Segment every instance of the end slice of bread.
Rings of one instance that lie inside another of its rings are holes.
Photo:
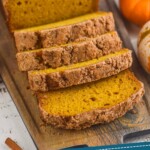
[[[82,85],[74,86],[73,87],[45,93],[38,93],[37,96],[39,103],[39,108],[41,116],[43,120],[46,124],[50,124],[55,127],[69,129],[81,129],[89,127],[96,124],[105,123],[112,121],[122,116],[129,110],[133,108],[140,100],[143,95],[144,91],[143,85],[128,69],[116,75],[105,79],[95,82]]]
[[[101,57],[102,56],[107,55],[113,52],[120,50],[122,47],[122,43],[116,31],[112,32],[110,32],[94,38],[88,38],[84,41],[79,42],[55,47],[41,49],[28,51],[22,52],[17,53],[16,57],[17,59],[19,70],[22,71],[39,70],[49,68],[57,68],[65,65],[69,65],[89,60]]]
[[[115,26],[113,17],[112,13],[100,12],[95,12],[97,13],[93,13],[81,16],[67,20],[46,25],[20,30],[18,30],[14,31],[14,35],[16,46],[18,50],[18,51],[33,50],[33,49],[46,48],[53,46],[70,43],[71,42],[80,41],[86,38],[95,37],[95,36],[103,34],[107,32],[113,31],[115,30]]]

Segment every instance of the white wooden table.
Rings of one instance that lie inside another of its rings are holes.
[[[16,108],[2,80],[0,78],[0,150],[8,150],[9,148],[5,145],[5,141],[7,137],[9,137],[13,139],[15,141],[25,150],[36,150],[36,147],[26,128]],[[136,51],[136,49],[137,35],[140,29],[137,27],[131,24],[127,23],[127,27],[131,40],[132,43]],[[136,139],[136,141],[150,141],[150,135],[147,135],[147,136]],[[133,140],[129,142],[134,142],[134,140]],[[116,0],[117,3],[118,0]]]

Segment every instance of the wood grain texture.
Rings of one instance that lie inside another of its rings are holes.
[[[37,101],[32,92],[28,88],[27,76],[26,73],[19,72],[15,56],[16,50],[12,36],[8,31],[8,30],[1,12],[0,15],[0,62],[0,68],[2,77],[22,117],[25,124],[36,144],[39,150],[59,149],[72,146],[85,144],[89,146],[104,145],[123,143],[124,139],[125,138],[132,133],[145,132],[149,131],[150,127],[150,86],[150,79],[148,75],[143,70],[139,64],[134,53],[133,52],[134,63],[132,68],[138,78],[144,82],[146,93],[143,100],[137,105],[135,109],[136,113],[131,112],[127,113],[124,117],[118,119],[108,124],[102,125],[97,125],[87,129],[79,131],[72,131],[68,130],[56,129],[50,126],[44,126],[40,118],[37,105]],[[108,10],[113,11],[116,22],[116,27],[124,43],[124,46],[130,49],[133,49],[128,37],[128,35],[123,22],[113,0],[101,0],[101,8],[104,10]]]

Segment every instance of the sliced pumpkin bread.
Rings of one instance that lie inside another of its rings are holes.
[[[126,69],[130,67],[132,63],[132,60],[131,51],[127,49],[123,49],[121,50],[113,53],[102,57],[84,62],[79,63],[67,66],[60,67],[55,69],[50,68],[50,69],[36,71],[29,71],[28,74],[29,83],[32,90],[37,91],[48,91],[54,89],[64,88],[69,86],[81,84],[98,80],[102,78],[105,78],[118,73],[121,71]]]
[[[59,21],[78,16],[93,12],[93,11],[97,11],[98,9],[99,0],[41,0],[43,1],[35,0],[2,0],[6,13],[8,21],[9,24],[11,29],[19,29],[41,25]]]
[[[144,91],[143,85],[128,69],[114,76],[91,83],[75,86],[70,88],[62,89],[45,93],[38,93],[37,96],[39,103],[39,108],[41,116],[43,120],[46,124],[50,124],[55,127],[69,129],[81,129],[89,127],[96,124],[105,123],[112,121],[122,116],[129,110],[133,108],[140,100],[143,95]]]
[[[14,35],[16,46],[18,50],[18,51],[22,51],[34,49],[45,48],[62,44],[66,44],[70,42],[73,42],[82,40],[88,37],[95,37],[95,36],[103,34],[107,32],[112,31],[115,29],[114,21],[112,13],[100,12],[95,12],[97,13],[92,13],[81,16],[74,18],[58,22],[36,27],[19,30],[14,31]]]
[[[118,32],[109,32],[109,33],[101,35],[94,38],[88,38],[84,41],[79,42],[55,47],[41,49],[29,51],[21,52],[16,55],[18,63],[19,69],[20,71],[39,70],[49,68],[55,68],[63,66],[77,63],[97,58],[119,50],[122,48],[122,43],[117,33]]]

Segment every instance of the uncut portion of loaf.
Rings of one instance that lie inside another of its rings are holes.
[[[48,90],[63,88],[75,85],[81,84],[98,80],[102,78],[105,78],[118,73],[123,70],[124,70],[130,67],[132,63],[132,60],[131,51],[126,49],[124,49],[117,52],[95,59],[88,61],[75,64],[69,66],[65,66],[55,69],[51,69],[36,71],[29,71],[28,74],[29,83],[32,90],[37,91],[50,91]]]
[[[98,10],[98,5],[99,1],[97,0],[2,0],[4,5],[4,7],[9,25],[11,29],[19,29],[36,26],[50,23],[55,22],[82,15],[93,12]]]
[[[90,38],[103,34],[107,32],[114,31],[115,27],[114,21],[112,13],[100,12],[96,12],[98,13],[93,13],[78,17],[63,21],[43,26],[35,27],[22,30],[14,31],[14,35],[16,46],[18,51],[33,50],[33,49],[46,48],[53,46],[70,43],[71,42],[75,42],[80,41],[86,38]]]
[[[30,51],[21,52],[16,55],[18,63],[19,69],[21,71],[37,70],[49,68],[56,68],[61,66],[73,64],[93,59],[98,58],[102,56],[107,55],[113,52],[120,50],[122,47],[122,43],[117,33],[118,32],[109,32],[111,33],[104,34],[95,38],[89,38],[86,40],[81,42],[70,44],[63,46],[54,47],[36,50]]]
[[[81,129],[89,127],[96,124],[105,123],[112,121],[122,116],[129,110],[133,108],[140,100],[143,95],[144,91],[143,84],[139,81],[137,79],[128,69],[114,76],[92,83],[82,85],[74,86],[73,87],[45,93],[38,93],[37,96],[39,103],[39,108],[41,117],[46,124],[50,124],[57,128],[74,129]]]

